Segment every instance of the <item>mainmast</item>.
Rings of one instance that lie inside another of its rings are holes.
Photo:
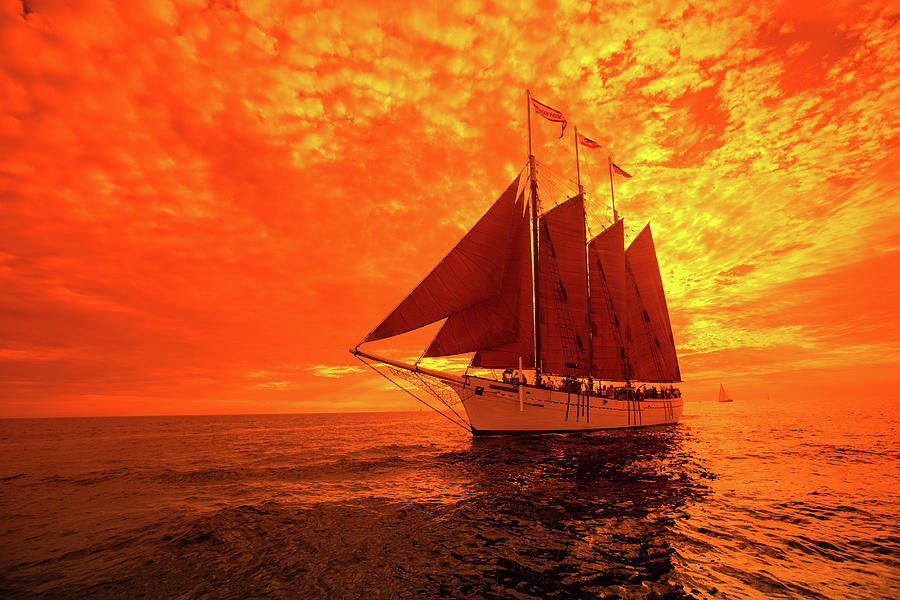
[[[527,94],[528,151],[530,179],[532,223],[532,252],[534,307],[534,348],[535,384],[540,384],[541,364],[540,350],[541,346],[540,323],[538,250],[539,226],[538,195],[535,162],[535,158],[532,151],[531,128],[531,117],[532,103],[530,90],[526,90]]]

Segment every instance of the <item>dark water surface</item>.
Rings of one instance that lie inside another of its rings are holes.
[[[783,405],[772,403],[688,403],[680,425],[635,431],[474,439],[432,412],[408,413],[12,420],[0,421],[0,597],[258,598],[900,598],[900,444],[894,406],[887,404]]]

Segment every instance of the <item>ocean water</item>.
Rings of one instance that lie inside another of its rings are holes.
[[[583,434],[474,438],[431,412],[354,414],[0,420],[0,598],[900,598],[900,447],[895,406],[857,401],[830,405],[687,402],[683,421],[676,426]]]

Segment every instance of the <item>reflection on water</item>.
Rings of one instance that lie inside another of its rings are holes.
[[[689,503],[710,490],[704,481],[712,475],[684,454],[681,428],[666,427],[642,431],[503,438],[475,438],[468,449],[453,454],[451,463],[464,466],[470,480],[468,496],[453,507],[449,514],[454,532],[445,543],[451,544],[458,565],[434,578],[441,596],[456,597],[474,592],[485,597],[505,597],[511,591],[537,598],[665,594],[678,596],[684,593],[673,561],[672,528],[677,519],[686,517]],[[502,582],[498,589],[483,582]]]
[[[750,410],[743,406],[689,405],[683,424],[641,430],[514,437],[467,437],[437,416],[428,413],[0,421],[0,543],[0,597],[189,597],[456,598],[624,598],[895,597],[900,589],[896,559],[900,546],[895,519],[898,450],[893,419],[875,411],[847,419],[834,411]]]

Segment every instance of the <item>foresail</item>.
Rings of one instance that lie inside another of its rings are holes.
[[[627,282],[626,291],[626,348],[631,370],[631,378],[639,381],[656,382],[673,382],[681,379],[664,291],[649,223],[633,241],[625,253]]]
[[[521,173],[485,214],[450,252],[432,271],[362,342],[368,342],[404,333],[432,323],[496,295],[500,292],[504,270],[516,241],[513,234],[519,223],[518,215],[522,208],[517,202]]]
[[[619,220],[591,240],[588,246],[589,266],[591,335],[593,368],[592,376],[598,379],[617,381],[629,379],[627,368],[625,337],[625,307],[626,277],[623,221]]]
[[[539,243],[539,265],[541,348],[541,368],[542,372],[572,376],[586,376],[588,372],[588,308],[585,221],[583,196],[577,195],[548,211],[540,218]]]
[[[471,363],[473,367],[488,368],[518,368],[520,358],[523,368],[534,368],[534,323],[530,225],[526,208],[523,227],[519,234],[518,247],[518,262],[510,266],[510,273],[515,273],[517,292],[511,290],[498,299],[515,333],[511,339],[501,342],[500,335],[491,342],[479,345]]]
[[[503,270],[501,287],[499,293],[451,315],[439,331],[425,353],[426,357],[460,354],[514,343],[519,340],[521,331],[527,338],[527,343],[531,345],[531,326],[527,325],[531,319],[531,293],[529,220],[523,189],[517,200],[512,235],[513,243]],[[525,314],[525,330],[522,322]]]

